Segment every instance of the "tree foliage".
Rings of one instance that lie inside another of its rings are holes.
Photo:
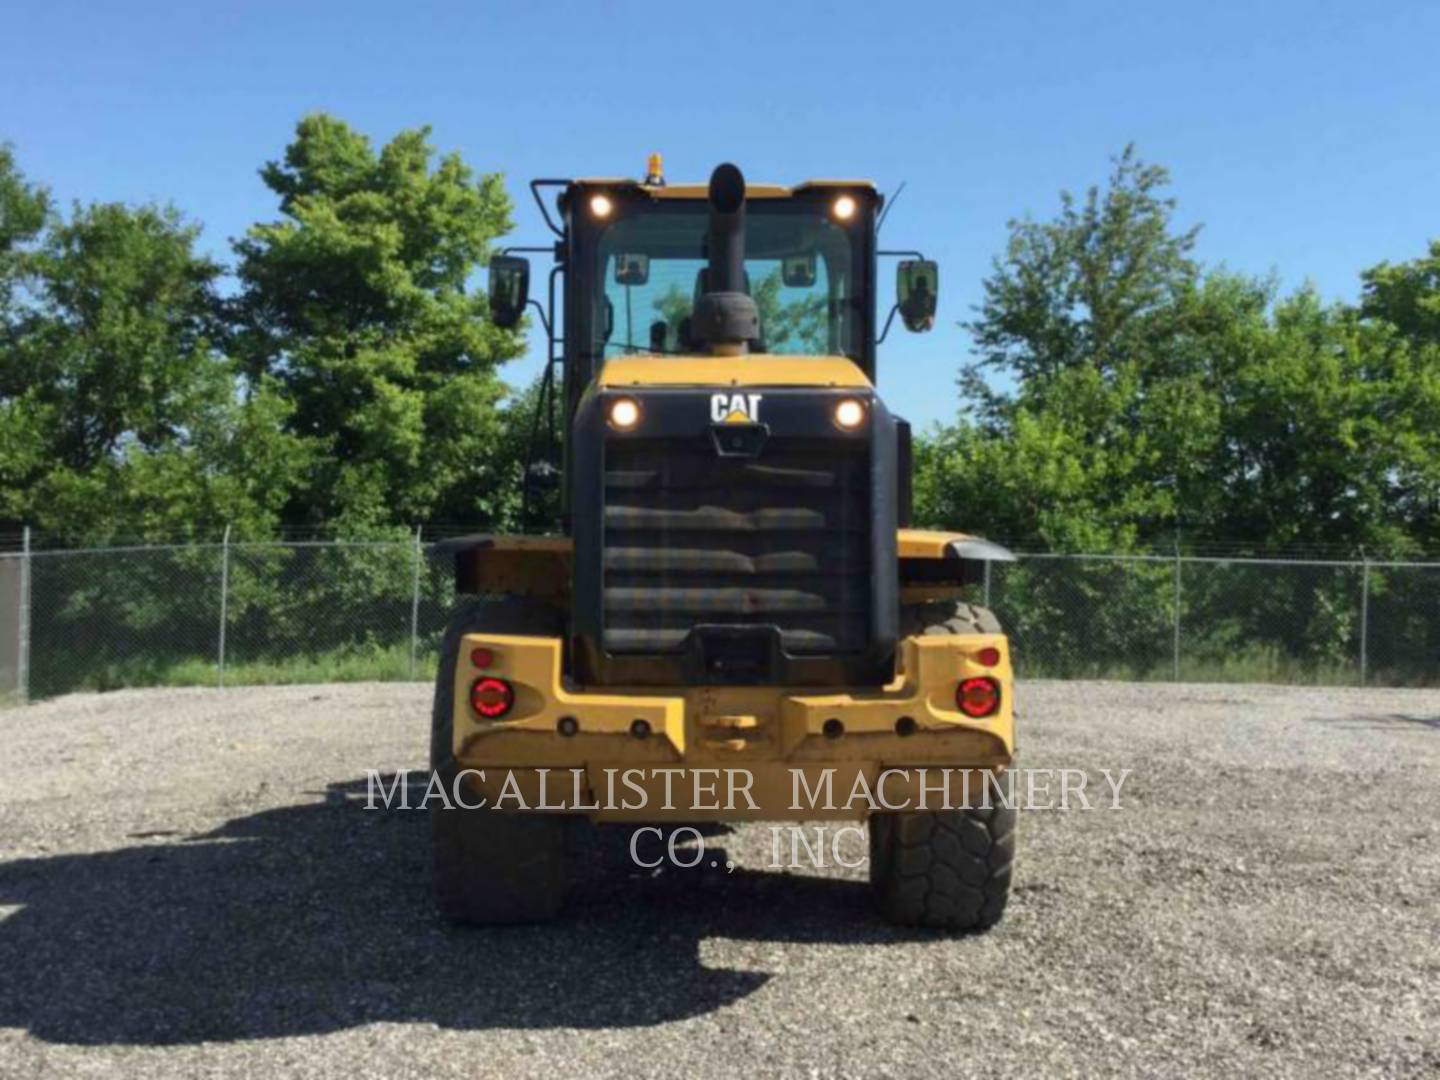
[[[1065,194],[1052,221],[1012,221],[1007,249],[984,284],[984,299],[971,329],[978,357],[959,376],[966,416],[921,448],[917,494],[926,517],[1044,548],[1099,551],[1164,546],[1238,545],[1257,552],[1316,548],[1407,552],[1434,543],[1434,509],[1440,486],[1434,331],[1437,259],[1367,273],[1364,307],[1325,303],[1308,287],[1281,298],[1272,282],[1199,265],[1192,255],[1197,230],[1176,225],[1165,172],[1126,150],[1116,161],[1107,184],[1078,200]]]
[[[24,251],[13,274],[24,295],[7,313],[0,382],[0,517],[33,523],[72,541],[95,542],[114,535],[202,536],[229,522],[248,532],[270,532],[278,525],[281,497],[295,478],[301,449],[278,430],[289,408],[268,382],[259,382],[244,399],[237,396],[237,369],[213,344],[221,334],[215,289],[220,267],[194,250],[198,231],[170,208],[98,204],[74,208],[68,220],[50,219],[42,241]],[[11,193],[26,190],[12,171]]]
[[[248,536],[299,528],[372,533],[424,524],[512,526],[536,388],[509,395],[498,371],[523,349],[519,334],[492,325],[475,274],[511,218],[502,178],[435,151],[426,128],[404,131],[378,147],[340,120],[319,114],[302,119],[283,155],[260,170],[277,210],[235,242],[233,269],[202,253],[198,227],[169,206],[77,205],[61,211],[0,146],[0,523],[32,523],[66,539],[215,536],[228,524]],[[1440,545],[1440,241],[1415,259],[1366,270],[1358,304],[1326,302],[1308,287],[1282,296],[1273,281],[1203,265],[1195,256],[1197,229],[1179,221],[1165,171],[1126,148],[1104,182],[1075,197],[1064,193],[1051,217],[1015,220],[970,324],[974,359],[960,372],[958,420],[917,445],[919,516],[1035,547],[1074,551],[1216,546],[1253,551],[1434,552]],[[789,300],[777,273],[754,286],[768,345],[780,351],[824,346],[823,299]],[[655,302],[675,341],[692,298],[678,289]]]
[[[279,198],[280,220],[254,226],[236,246],[242,295],[236,307],[238,351],[252,377],[272,377],[294,408],[287,427],[314,451],[313,466],[286,506],[291,522],[366,530],[396,523],[492,521],[500,511],[506,464],[496,453],[502,434],[498,405],[505,391],[495,367],[524,350],[519,334],[500,330],[486,319],[485,297],[468,286],[494,238],[510,229],[510,203],[498,174],[477,175],[455,154],[436,159],[425,128],[403,132],[376,152],[366,138],[335,118],[319,115],[303,119],[282,161],[266,165],[261,176]]]

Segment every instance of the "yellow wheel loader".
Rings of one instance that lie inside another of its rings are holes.
[[[748,184],[735,165],[718,166],[707,184],[667,184],[654,158],[645,179],[534,180],[530,186],[555,243],[499,252],[489,266],[490,317],[509,328],[535,307],[550,344],[525,479],[524,536],[478,535],[449,542],[461,602],[443,642],[432,725],[431,782],[452,796],[431,807],[434,889],[444,915],[467,922],[531,921],[555,916],[564,901],[566,827],[576,819],[645,823],[830,819],[869,823],[871,881],[879,910],[901,924],[980,930],[1002,916],[1014,858],[1014,807],[996,791],[1014,752],[1012,673],[1008,643],[992,613],[960,599],[1007,551],[970,535],[910,528],[910,426],[891,415],[875,390],[875,353],[897,313],[908,330],[928,330],[935,320],[938,268],[918,253],[877,250],[881,196],[868,181],[810,181],[794,187]],[[897,257],[897,300],[877,333],[877,263]],[[552,255],[544,304],[530,297],[529,253]]]

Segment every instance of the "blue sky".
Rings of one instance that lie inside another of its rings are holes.
[[[719,160],[736,160],[753,180],[792,182],[812,176],[870,176],[887,191],[909,181],[882,237],[889,246],[918,246],[942,262],[941,322],[929,336],[894,332],[882,350],[880,388],[895,409],[921,425],[955,414],[954,374],[969,350],[963,329],[1010,216],[1052,213],[1060,188],[1079,189],[1104,177],[1108,157],[1129,141],[1172,170],[1181,223],[1203,223],[1201,258],[1255,273],[1275,272],[1287,289],[1311,279],[1327,297],[1353,298],[1362,267],[1416,255],[1440,230],[1439,64],[1440,6],[1432,3],[985,3],[448,3],[78,3],[50,0],[10,6],[0,41],[0,138],[14,142],[22,167],[65,199],[170,200],[205,226],[205,244],[219,254],[252,221],[274,217],[274,203],[255,170],[281,152],[299,115],[326,109],[381,141],[401,128],[428,122],[441,149],[458,149],[475,167],[506,172],[518,205],[516,241],[545,239],[523,185],[532,175],[639,175],[649,150],[662,150],[670,178],[703,179]],[[534,374],[533,358],[506,369],[516,383]]]

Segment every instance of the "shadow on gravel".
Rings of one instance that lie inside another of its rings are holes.
[[[1440,715],[1428,716],[1393,713],[1389,714],[1360,715],[1340,717],[1315,717],[1314,721],[1340,727],[1379,730],[1401,730],[1412,727],[1425,728],[1440,732]]]
[[[788,942],[884,943],[912,936],[876,921],[863,883],[739,869],[638,871],[627,857],[629,829],[596,829],[579,860],[584,882],[564,921],[546,926],[485,929],[451,927],[434,914],[428,891],[428,831],[424,811],[364,811],[364,780],[331,786],[323,800],[238,817],[211,834],[93,854],[34,858],[0,864],[0,905],[23,905],[0,920],[0,1027],[18,1027],[52,1043],[161,1045],[315,1034],[381,1021],[420,1021],[456,1029],[631,1026],[655,1024],[701,1014],[743,998],[768,981],[764,973],[704,967],[698,947],[706,936]],[[706,854],[724,865],[725,853],[709,837]]]

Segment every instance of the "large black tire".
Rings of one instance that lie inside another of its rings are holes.
[[[565,893],[565,816],[552,814],[507,812],[503,810],[446,808],[433,799],[430,803],[433,895],[443,916],[458,922],[485,924],[532,922],[553,918],[561,908]],[[477,632],[558,637],[564,628],[559,613],[545,605],[522,598],[463,601],[445,632],[435,692],[431,732],[430,766],[450,793],[459,769],[453,756],[452,735],[453,686],[461,637]]]
[[[984,930],[999,921],[1007,904],[1015,852],[1015,808],[995,805],[966,809],[872,814],[870,821],[870,877],[876,904],[889,920],[899,924],[953,930]],[[967,604],[928,603],[905,608],[901,615],[904,635],[1001,633],[997,618],[986,608]]]

